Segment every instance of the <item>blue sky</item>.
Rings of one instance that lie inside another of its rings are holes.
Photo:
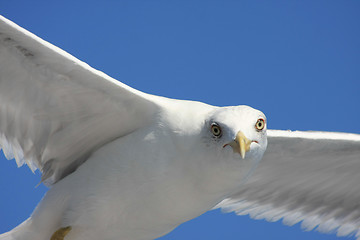
[[[360,92],[360,1],[141,1],[19,1],[3,0],[0,4],[0,13],[30,31],[65,50],[94,67],[127,84],[142,91],[172,98],[196,100],[219,106],[246,104],[261,110],[267,115],[269,128],[276,129],[337,131],[360,133],[359,114]],[[184,224],[162,239],[318,239],[340,239],[333,235],[326,235],[315,232],[303,232],[298,225],[288,227],[278,223],[251,220],[248,216],[238,216],[213,211]],[[35,187],[39,181],[39,175],[33,175],[27,167],[17,168],[14,161],[6,161],[1,153],[0,160],[0,232],[9,231],[28,217],[47,189],[43,186]]]

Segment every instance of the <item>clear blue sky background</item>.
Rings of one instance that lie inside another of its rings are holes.
[[[0,13],[25,28],[65,50],[94,67],[135,88],[146,92],[173,98],[197,100],[220,106],[245,104],[260,109],[267,115],[269,128],[278,129],[337,131],[360,133],[359,111],[360,95],[360,1],[148,1],[28,1],[0,0]],[[326,235],[315,232],[303,232],[298,225],[288,227],[278,223],[251,220],[248,216],[238,216],[213,211],[184,224],[162,239],[331,239],[339,239],[334,235]],[[17,168],[14,161],[6,161],[1,153],[0,166],[0,232],[9,231],[28,217],[46,190],[44,186],[35,187],[39,181],[39,175],[33,175],[27,167]]]

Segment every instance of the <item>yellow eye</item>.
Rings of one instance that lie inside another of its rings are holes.
[[[264,129],[265,125],[265,120],[261,118],[259,119],[258,119],[255,125],[256,129],[260,131]]]
[[[214,122],[211,126],[211,130],[212,134],[216,137],[220,137],[222,133],[222,131],[219,125],[215,123]]]

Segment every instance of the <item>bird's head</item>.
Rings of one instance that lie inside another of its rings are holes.
[[[233,190],[241,185],[251,174],[261,159],[267,147],[267,137],[266,133],[267,127],[266,117],[262,112],[247,106],[219,107],[215,107],[194,102],[189,102],[172,108],[176,110],[167,116],[171,116],[169,125],[172,133],[167,135],[174,136],[174,141],[177,151],[177,156],[181,156],[180,162],[185,163],[184,174],[190,178],[195,178],[200,189],[204,189],[210,187],[209,192],[223,190],[225,194]]]
[[[233,157],[239,161],[252,158],[260,159],[265,151],[267,146],[267,140],[266,133],[267,127],[265,115],[261,112],[248,106],[234,106],[232,107],[223,107],[215,110],[206,121],[204,129],[204,133],[207,145],[216,149],[221,154],[228,154],[229,151],[236,155]]]
[[[201,150],[206,152],[206,159],[203,160],[202,168],[206,169],[205,165],[208,163],[208,181],[213,181],[214,185],[214,189],[223,189],[228,192],[235,191],[244,183],[255,169],[262,157],[267,147],[267,123],[265,115],[261,112],[248,106],[236,106],[232,107],[225,107],[215,108],[206,119],[200,134],[201,138]]]

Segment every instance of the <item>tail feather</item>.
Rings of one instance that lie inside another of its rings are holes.
[[[0,240],[16,240],[12,237],[11,232],[12,231],[8,232],[5,233],[1,234],[0,235]]]
[[[0,240],[47,240],[49,239],[44,239],[44,235],[41,231],[37,231],[33,229],[32,222],[32,217],[30,217],[22,223],[10,231],[2,234],[0,234]]]
[[[29,217],[28,219],[10,231],[2,234],[0,234],[0,240],[21,240],[30,239],[26,236],[29,231],[31,219]]]

